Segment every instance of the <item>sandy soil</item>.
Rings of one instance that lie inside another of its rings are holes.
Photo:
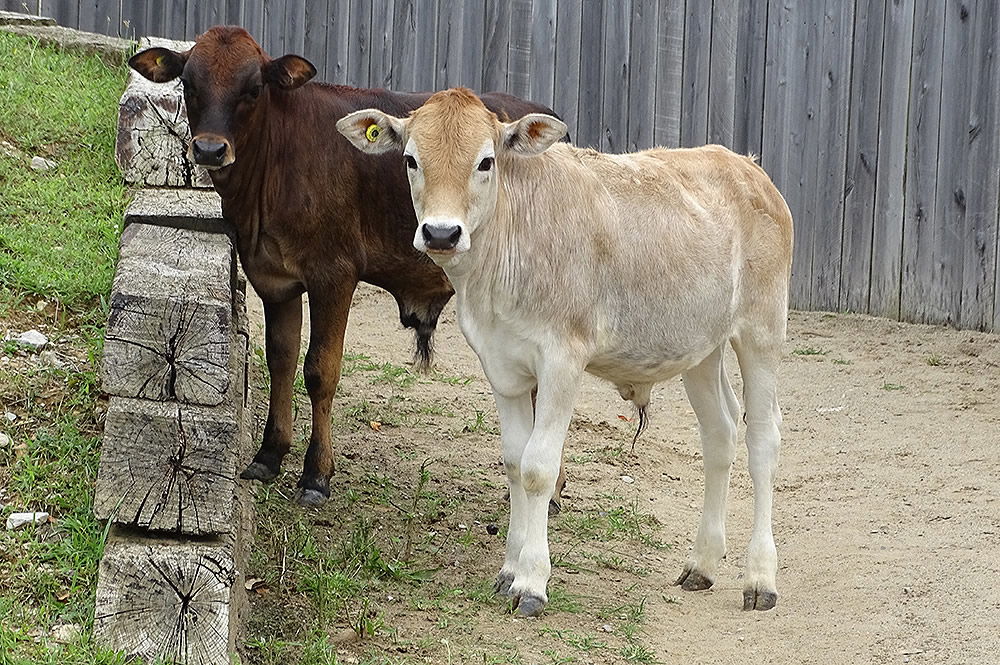
[[[614,638],[621,623],[612,612],[589,611],[603,599],[631,594],[645,599],[641,639],[661,663],[1000,663],[1000,430],[1000,340],[998,336],[897,323],[860,316],[794,312],[790,319],[787,359],[782,367],[783,449],[773,514],[780,561],[778,607],[768,612],[742,612],[740,576],[752,513],[745,449],[741,449],[733,473],[728,526],[729,554],[713,590],[687,594],[670,585],[687,555],[700,515],[702,477],[697,429],[679,378],[655,389],[651,425],[631,454],[629,409],[611,386],[591,378],[583,387],[565,450],[570,481],[564,514],[553,521],[553,556],[565,560],[578,552],[577,543],[559,526],[615,500],[654,516],[658,538],[674,546],[664,550],[637,545],[624,555],[645,563],[642,572],[556,565],[550,588],[585,599],[583,611],[551,611],[537,621],[513,618],[496,603],[465,612],[461,629],[438,626],[438,613],[387,601],[380,608],[395,637],[375,643],[387,653],[406,653],[423,662],[505,662],[496,652],[511,648],[525,663],[561,662],[553,650],[585,663],[625,662],[627,654]],[[410,399],[446,405],[456,416],[425,419],[375,431],[357,424],[337,426],[342,461],[333,492],[343,491],[370,469],[411,477],[425,455],[437,458],[435,488],[444,495],[458,491],[470,506],[447,519],[474,528],[489,518],[487,504],[503,495],[498,440],[494,432],[461,433],[461,424],[478,408],[495,427],[495,411],[477,360],[458,331],[450,306],[437,333],[436,371],[442,376],[475,376],[466,386],[424,380],[409,390]],[[391,297],[364,284],[355,296],[346,348],[401,365],[408,360],[413,339],[398,325]],[[491,577],[502,561],[503,540],[482,534],[471,549],[447,549],[453,584],[472,584]],[[355,375],[344,378],[338,400],[345,403],[362,396],[374,405],[392,392]],[[570,650],[559,631],[604,637],[608,648]],[[292,487],[301,456],[287,463],[283,482]],[[594,562],[604,544],[597,541],[583,554]],[[740,393],[736,364],[731,353],[728,364]],[[341,652],[348,663],[362,651]]]

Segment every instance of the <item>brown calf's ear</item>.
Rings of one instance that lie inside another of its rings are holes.
[[[514,122],[504,123],[502,135],[502,144],[504,148],[520,155],[527,156],[539,154],[566,135],[567,127],[565,123],[550,115],[538,113],[531,113]]]
[[[336,125],[338,131],[343,135],[358,149],[369,154],[379,154],[393,150],[400,151],[404,148],[407,120],[388,115],[376,109],[367,109],[354,112],[340,119]]]
[[[261,68],[264,82],[286,90],[290,90],[300,87],[314,77],[318,71],[309,61],[299,56],[289,54],[269,62]]]
[[[183,71],[189,52],[180,53],[161,47],[154,47],[138,53],[129,59],[129,65],[140,74],[151,81],[161,83],[171,81],[177,78]]]

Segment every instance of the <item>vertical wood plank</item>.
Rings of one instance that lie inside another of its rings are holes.
[[[740,0],[716,0],[712,3],[711,18],[711,40],[710,49],[707,142],[720,144],[732,148],[734,143],[737,54],[737,20],[739,13]]]
[[[457,84],[461,71],[461,63],[466,50],[464,46],[466,4],[458,0],[440,0],[436,35],[435,80],[433,88],[437,90],[452,87]]]
[[[627,150],[629,96],[629,59],[632,4],[631,0],[622,0],[614,3],[604,3],[604,66],[603,97],[601,121],[601,149],[606,152],[619,153]]]
[[[570,139],[576,142],[578,138],[578,124],[577,120],[579,100],[578,92],[580,73],[582,14],[582,0],[559,0],[557,8],[556,37],[555,76],[552,107],[568,125]]]
[[[628,82],[629,96],[627,126],[627,139],[623,149],[628,152],[652,147],[654,140],[657,59],[658,53],[656,32],[658,24],[657,4],[656,0],[633,0],[630,33],[630,42],[628,68],[629,77]]]
[[[915,14],[915,0],[902,0],[902,3],[887,3],[884,25],[878,144],[879,148],[875,194],[875,223],[873,229],[871,283],[869,301],[869,313],[896,319],[900,313],[900,282],[902,266],[902,242],[905,199],[904,184],[907,160],[907,129],[909,125],[910,72]]]
[[[41,6],[41,14],[52,17],[59,25],[76,29],[79,25],[79,0],[45,0]],[[122,25],[122,35],[127,37],[127,27]]]
[[[436,58],[435,36],[437,28],[438,6],[437,0],[422,0],[417,3],[416,22],[415,60],[416,66],[414,81],[414,90],[433,91],[435,84]]]
[[[122,3],[120,20],[122,25],[122,36],[131,39],[137,40],[146,35],[147,20],[146,15],[146,8],[144,4],[132,1],[126,1]],[[77,25],[72,27],[78,27],[82,30],[85,22],[84,13],[87,8],[87,0],[83,0],[77,5],[79,12]]]
[[[317,80],[328,80],[326,55],[327,43],[327,32],[329,20],[328,0],[311,0],[305,4],[303,21],[305,28],[303,36],[303,55],[317,68]]]
[[[193,40],[195,36],[191,34],[187,26],[188,22],[188,12],[193,3],[175,2],[171,3],[164,3],[159,9],[158,21],[150,21],[150,25],[157,35],[171,39],[182,40]],[[157,10],[156,3],[149,3],[147,15]]]
[[[885,18],[885,3],[881,0],[859,0],[856,6],[847,147],[847,166],[845,188],[840,296],[838,306],[841,311],[867,312],[871,285],[872,245],[875,220],[874,208],[875,204],[876,172],[880,162],[879,145],[880,95],[882,81],[883,29]]]
[[[462,36],[463,51],[459,64],[459,75],[456,83],[475,90],[483,90],[483,62],[484,50],[486,5],[485,0],[466,0],[463,4],[465,8],[463,13]]]
[[[393,0],[381,0],[373,3],[372,9],[371,42],[371,59],[369,73],[369,79],[371,87],[385,88],[390,86],[393,66],[392,53],[394,4]]]
[[[508,40],[507,69],[507,85],[506,89],[509,93],[527,99],[529,92],[529,75],[530,61],[533,57],[532,48],[532,0],[512,0],[511,5],[510,29]]]
[[[350,6],[349,0],[329,0],[328,7],[327,41],[326,46],[326,76],[328,81],[338,84],[346,84],[348,76]]]
[[[737,59],[733,149],[742,154],[761,155],[764,98],[765,64],[767,41],[768,2],[754,0],[743,0],[740,5],[739,19],[737,25]]]
[[[109,35],[118,35],[121,22],[121,5],[120,0],[81,0],[79,10],[80,29],[86,31]],[[146,32],[136,36],[146,36]]]
[[[263,3],[263,39],[260,43],[265,51],[273,57],[278,57],[286,53],[285,42],[285,12],[286,0],[271,0]]]
[[[839,305],[840,292],[847,138],[848,105],[850,98],[850,68],[854,28],[854,3],[840,0],[827,0],[818,24],[821,54],[819,62],[821,85],[819,92],[818,121],[814,129],[819,141],[819,150],[815,153],[816,183],[817,198],[813,212],[816,222],[812,233],[811,280],[810,304],[813,309],[836,310]]]
[[[201,0],[195,1],[189,0],[186,4],[185,39],[194,40],[208,28],[220,23],[220,14],[217,0]],[[182,5],[178,2],[165,3],[165,5]]]
[[[672,148],[679,147],[681,140],[681,109],[683,74],[685,22],[685,7],[684,0],[660,0],[657,20],[658,46],[656,61],[656,90],[654,134],[654,144]]]
[[[391,87],[398,91],[410,91],[415,90],[415,70],[416,8],[417,0],[396,0],[394,7],[392,55],[392,80]]]
[[[231,25],[244,26],[244,0],[225,0],[223,9],[224,13],[221,22],[227,25]],[[325,5],[325,1],[322,3]]]
[[[350,0],[350,22],[348,27],[349,41],[347,84],[356,87],[368,87],[371,58],[371,41],[372,33],[371,28],[372,0]]]
[[[534,0],[532,4],[531,29],[531,50],[532,56],[529,62],[528,90],[526,97],[531,100],[552,107],[554,100],[557,4],[556,0]]]
[[[996,308],[1000,284],[997,270],[1000,223],[997,212],[1000,207],[1000,60],[1000,4],[989,0],[980,0],[976,3],[973,44],[971,55],[971,94],[968,125],[969,131],[968,185],[965,189],[966,206],[962,236],[965,240],[961,292],[961,309],[958,322],[961,327],[1000,331],[1000,309]]]
[[[292,54],[303,55],[305,42],[306,20],[305,15],[307,0],[286,0],[284,24],[284,50],[276,55]]]
[[[243,11],[243,27],[260,43],[264,38],[264,26],[263,3],[253,0],[244,0]]]
[[[934,280],[944,278],[942,266],[935,265],[934,242],[936,231],[933,218],[935,213],[938,176],[938,134],[941,124],[942,61],[944,53],[944,37],[947,30],[945,4],[936,0],[917,0],[914,20],[913,59],[911,66],[910,103],[905,185],[902,280],[900,311],[906,321],[940,321],[943,314],[940,309],[940,301],[934,296],[938,289]]]
[[[702,145],[706,143],[708,136],[708,116],[712,30],[712,2],[690,2],[685,9],[685,28],[684,35],[680,130],[680,145],[687,147]]]
[[[581,47],[577,130],[576,141],[578,145],[599,148],[601,143],[601,123],[603,87],[603,50],[600,46],[603,38],[603,20],[602,3],[584,2],[582,8],[581,42],[586,48]]]
[[[483,65],[483,91],[505,91],[507,87],[507,74],[508,40],[510,28],[511,12],[511,6],[509,2],[504,0],[487,0],[486,4]]]

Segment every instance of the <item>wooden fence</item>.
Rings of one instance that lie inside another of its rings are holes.
[[[428,90],[462,84],[480,90],[504,90],[551,105],[568,123],[575,142],[616,152],[652,146],[691,146],[714,141],[758,156],[788,200],[797,224],[791,301],[794,307],[862,312],[914,321],[1000,331],[1000,274],[997,269],[1000,169],[1000,2],[993,0],[383,0],[0,0],[0,5],[53,15],[64,25],[128,36],[151,34],[190,39],[214,23],[244,24],[273,56],[292,51],[309,57],[325,80],[353,85]]]

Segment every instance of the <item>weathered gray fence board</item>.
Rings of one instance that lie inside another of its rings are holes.
[[[462,80],[462,60],[467,50],[464,46],[465,3],[458,0],[440,0],[439,7],[435,58],[436,68],[434,89],[441,89],[463,85],[469,88],[469,84]],[[473,88],[478,89],[478,83]]]
[[[303,52],[317,69],[317,79],[322,80],[327,80],[326,68],[327,64],[325,58],[316,58],[313,54],[325,54],[327,49],[327,33],[329,21],[328,0],[311,0],[304,5],[304,12],[305,29],[303,33]],[[285,55],[281,54],[272,54],[272,56]]]
[[[712,2],[693,2],[688,4],[685,10],[680,128],[680,145],[686,147],[701,145],[708,141],[708,107],[709,101],[712,25]]]
[[[942,277],[941,267],[934,264],[933,247],[935,229],[931,219],[936,208],[935,197],[937,190],[942,71],[944,32],[938,28],[944,22],[945,4],[935,0],[917,0],[914,19],[913,58],[911,66],[908,144],[906,161],[901,308],[901,316],[913,320],[923,320],[938,310],[934,297],[935,280]]]
[[[630,47],[628,51],[628,78],[627,87],[629,98],[627,109],[627,136],[623,150],[632,152],[654,144],[654,128],[656,109],[657,31],[658,23],[657,4],[656,0],[633,0],[631,16],[630,37]]]
[[[601,133],[600,148],[605,151],[616,153],[623,152],[627,149],[629,94],[629,66],[631,0],[621,0],[621,2],[605,3],[603,20],[604,28],[604,73],[601,118]]]
[[[584,2],[582,8],[581,42],[585,47],[581,48],[580,59],[579,94],[577,125],[577,132],[574,138],[577,144],[599,147],[601,138],[601,120],[602,110],[600,101],[603,96],[603,17],[601,3],[591,2]]]
[[[902,256],[902,238],[905,201],[904,192],[909,121],[910,55],[912,50],[914,14],[915,10],[914,0],[904,0],[899,3],[889,3],[886,8],[879,120],[879,161],[876,175],[875,218],[877,222],[873,230],[871,285],[868,312],[894,318],[899,318]]]
[[[378,88],[385,88],[391,85],[393,73],[393,61],[392,57],[394,0],[373,3],[372,14],[371,62],[369,68],[369,85]],[[320,18],[325,22],[326,18],[325,11]],[[311,1],[307,6],[307,11],[310,11]]]
[[[345,84],[347,80],[349,54],[350,4],[349,0],[328,0],[328,17],[325,60],[325,72],[326,80],[334,83]],[[394,62],[403,62],[398,58],[394,58]]]
[[[654,144],[669,147],[679,147],[681,140],[681,117],[685,21],[684,0],[660,0],[657,20],[659,37],[659,46],[656,57],[657,84],[656,91],[654,134]]]
[[[507,66],[507,82],[506,89],[512,94],[522,97],[527,97],[529,92],[530,61],[533,55],[532,50],[531,28],[532,14],[532,0],[512,0],[510,14],[510,31],[508,41]]]
[[[53,18],[57,24],[65,26],[80,26],[79,0],[45,0],[41,3],[39,14]],[[4,7],[10,9],[10,2]],[[127,35],[126,31],[123,29],[122,35]]]
[[[879,155],[878,137],[885,5],[883,0],[860,0],[855,8],[853,50],[847,144],[847,166],[844,199],[840,295],[837,309],[858,312],[867,311],[872,259],[872,235],[875,222],[874,212],[875,178]]]
[[[81,0],[79,7],[79,15],[80,25],[71,27],[78,27],[83,30],[112,35],[119,35],[121,26],[121,8],[119,0]]]
[[[467,87],[480,91],[484,90],[483,84],[484,30],[485,4],[484,0],[477,0],[473,2],[462,2],[464,8],[461,32],[462,48],[459,59],[458,77],[460,82]]]
[[[719,144],[732,148],[734,144],[736,76],[737,64],[737,21],[739,14],[739,0],[716,0],[712,3],[711,22],[712,20],[709,72],[709,92],[707,126],[707,142]]]
[[[528,90],[525,97],[552,107],[554,98],[555,81],[554,76],[555,72],[557,4],[555,0],[536,0],[532,3],[531,34],[531,57],[529,61]]]
[[[740,5],[740,13],[737,26],[736,87],[734,113],[734,128],[733,149],[740,153],[760,156],[761,150],[764,100],[765,62],[767,43],[767,19],[768,3],[764,1],[744,1]]]
[[[435,34],[438,16],[438,0],[422,0],[417,3],[416,22],[416,46],[414,90],[425,91],[430,91],[434,89],[436,52],[435,41],[431,36]]]
[[[816,193],[812,240],[810,308],[834,310],[839,306],[846,161],[848,107],[850,100],[850,69],[853,31],[853,4],[835,0],[827,0],[818,21],[821,51],[817,60],[821,74],[818,78],[822,84],[816,127],[812,130],[819,140],[817,158]]]
[[[274,58],[288,53],[301,54],[305,52],[305,33],[308,28],[305,19],[307,0],[287,0],[285,5],[284,26],[285,33],[284,46],[280,53],[275,53]],[[368,75],[367,69],[362,79],[367,83]]]
[[[507,67],[511,14],[511,3],[500,0],[486,0],[485,8],[483,70],[483,91],[499,91],[507,89]]]
[[[349,47],[347,84],[355,86],[365,86],[369,83],[371,52],[371,28],[372,0],[350,0]]]
[[[962,327],[983,328],[994,326],[994,330],[1000,330],[1000,320],[994,325],[994,316],[987,305],[998,297],[997,242],[1000,223],[997,218],[1000,189],[1000,60],[1000,3],[989,0],[980,0],[975,7],[974,39],[971,52],[969,136],[969,150],[966,168],[968,185],[965,189],[966,207],[962,236],[965,240],[961,294],[961,308],[958,322]],[[999,307],[995,315],[1000,316]]]
[[[392,72],[391,83],[394,88],[401,91],[410,91],[415,90],[416,19],[415,15],[417,0],[396,0],[394,4],[393,29],[393,36],[391,48],[392,58]]]
[[[558,4],[557,19],[555,74],[556,85],[554,90],[553,109],[567,122],[571,139],[578,142],[579,132],[578,125],[580,61],[582,18],[582,0],[560,0]]]

